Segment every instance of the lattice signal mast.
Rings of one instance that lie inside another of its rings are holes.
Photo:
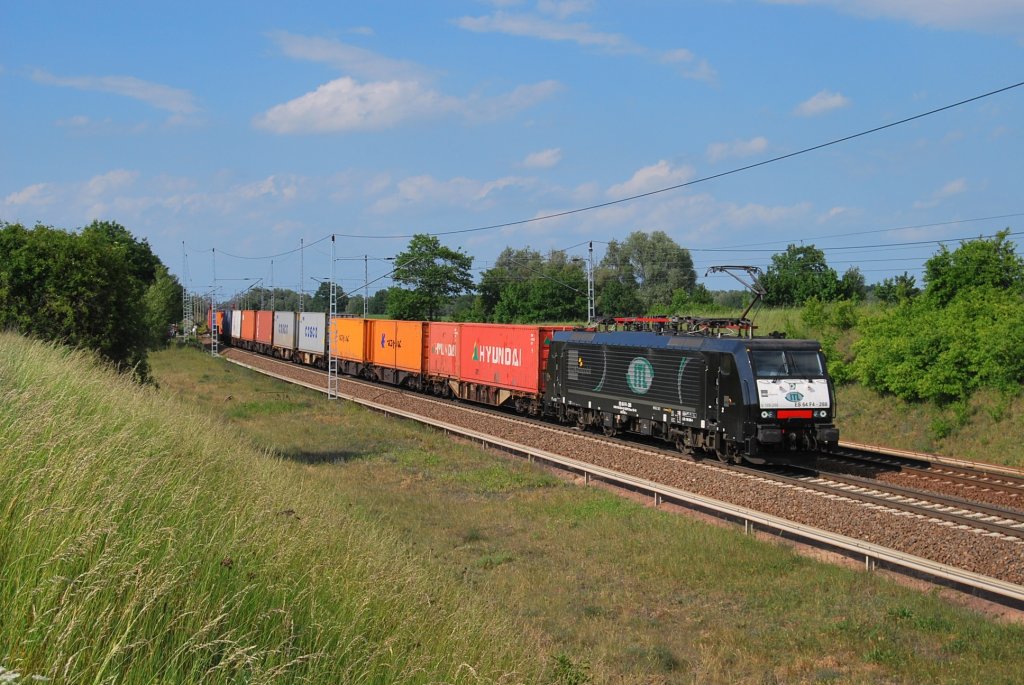
[[[334,320],[337,315],[337,287],[335,277],[335,237],[332,233],[331,240],[331,265],[329,294],[328,335],[328,400],[335,400],[339,398],[338,391],[338,362],[334,348],[334,341],[335,337],[331,328],[334,324]]]

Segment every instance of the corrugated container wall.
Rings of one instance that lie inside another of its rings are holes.
[[[540,393],[543,388],[543,373],[552,333],[563,328],[477,324],[462,324],[459,347],[460,380],[479,383],[532,393]]]
[[[256,319],[255,340],[260,343],[267,344],[272,344],[273,326],[273,312],[260,310],[256,312]]]
[[[317,354],[324,354],[326,350],[326,314],[314,312],[304,312],[299,315],[298,338],[298,347],[300,351]]]
[[[296,332],[295,319],[296,321],[296,313],[289,311],[279,311],[274,313],[273,340],[273,346],[287,350],[294,350],[295,346]]]
[[[366,333],[368,320],[360,318],[332,317],[330,331],[331,339],[331,353],[334,357],[363,363],[367,361],[367,340]]]
[[[223,333],[224,315],[224,311],[217,311],[216,315],[219,333]],[[207,311],[207,325],[208,329],[212,331],[213,310]]]
[[[242,324],[242,312],[239,310],[233,310],[231,314],[231,334],[232,338],[241,338]]]
[[[459,359],[458,352],[461,324],[455,323],[439,323],[433,322],[428,324],[427,355],[427,373],[432,376],[437,376],[449,378],[457,378],[459,374]]]
[[[379,366],[418,373],[422,373],[424,352],[423,348],[425,323],[418,321],[370,320],[369,335],[369,346],[371,362]]]
[[[252,310],[243,310],[241,318],[242,323],[241,328],[241,339],[247,341],[255,341],[256,321],[256,312]]]

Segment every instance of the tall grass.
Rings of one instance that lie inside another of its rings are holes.
[[[511,682],[536,678],[527,649],[512,627],[461,598],[458,586],[432,574],[391,532],[322,505],[315,493],[303,491],[281,462],[244,445],[235,428],[219,425],[176,401],[93,366],[90,358],[2,333],[0,349],[0,668],[63,682],[323,682],[328,683]]]

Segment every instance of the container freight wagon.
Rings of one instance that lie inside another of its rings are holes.
[[[284,359],[291,360],[294,356],[296,345],[296,313],[289,311],[278,311],[273,313],[272,351],[274,356]]]
[[[340,373],[353,376],[366,377],[370,374],[369,366],[368,337],[369,320],[360,318],[342,317],[332,317],[330,328],[330,354],[339,360],[338,367]]]
[[[301,363],[326,369],[327,339],[326,314],[314,312],[303,312],[298,315],[297,346],[296,359]]]
[[[218,329],[218,336],[223,335],[224,323],[224,311],[216,311],[216,317]],[[212,333],[213,310],[207,311],[207,328]]]
[[[394,385],[404,385],[419,389],[424,370],[424,344],[426,323],[417,321],[377,320],[368,320],[367,335],[367,346],[373,375],[376,380]]]
[[[457,359],[457,383],[452,386],[453,394],[462,399],[496,406],[511,405],[518,411],[536,414],[542,410],[541,398],[545,388],[545,374],[551,338],[555,331],[570,330],[566,327],[519,326],[461,323],[455,340]],[[433,364],[441,368],[446,362],[439,360],[431,362],[428,355],[428,368]],[[434,347],[430,347],[427,354],[433,356]]]
[[[262,310],[255,313],[255,336],[256,350],[264,354],[270,354],[273,341],[273,312]]]
[[[235,343],[242,348],[250,350],[254,349],[256,332],[256,311],[252,310],[242,310],[240,318],[241,320],[240,343]]]

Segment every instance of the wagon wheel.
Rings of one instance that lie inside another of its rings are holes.
[[[607,437],[614,437],[618,433],[617,429],[613,426],[603,426],[602,430],[603,434]]]

